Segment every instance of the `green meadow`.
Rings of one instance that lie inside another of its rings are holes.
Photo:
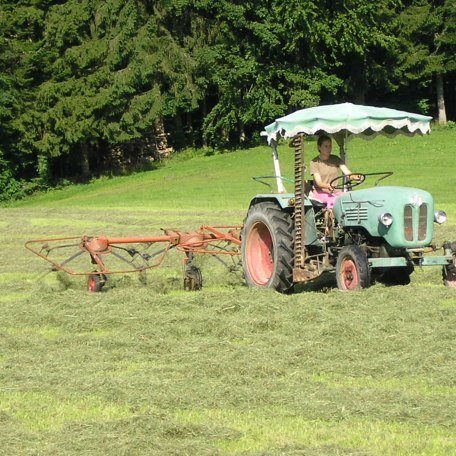
[[[162,229],[196,230],[202,225],[241,224],[253,195],[270,191],[250,177],[273,175],[270,148],[263,146],[244,150],[220,152],[186,151],[155,170],[117,178],[105,178],[28,198],[0,209],[0,449],[4,455],[373,455],[456,455],[456,290],[443,287],[440,268],[416,269],[410,285],[393,287],[376,284],[365,290],[345,294],[337,290],[332,276],[289,295],[244,287],[240,267],[228,269],[210,257],[196,258],[205,278],[202,292],[183,292],[182,255],[171,251],[161,268],[148,272],[145,280],[134,274],[113,276],[101,293],[88,293],[85,279],[51,271],[49,265],[23,248],[28,239],[90,235],[121,236],[159,234]],[[447,211],[448,223],[436,228],[435,243],[456,239],[456,188],[455,128],[437,128],[430,136],[413,138],[401,137],[349,142],[348,168],[359,172],[394,171],[384,184],[423,188],[434,195],[436,208]],[[285,144],[280,147],[283,175],[292,178],[292,150]],[[307,163],[317,154],[315,141],[306,142]]]

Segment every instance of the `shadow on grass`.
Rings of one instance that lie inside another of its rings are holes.
[[[336,280],[336,275],[334,271],[330,271],[323,274],[317,278],[311,281],[300,284],[295,284],[293,291],[294,293],[307,292],[322,292],[326,293],[332,290],[337,287]]]

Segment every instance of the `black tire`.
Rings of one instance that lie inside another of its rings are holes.
[[[366,253],[357,245],[344,246],[338,256],[336,266],[337,285],[340,290],[347,291],[370,287],[370,270]]]
[[[272,288],[283,293],[290,291],[293,286],[294,235],[294,223],[289,213],[283,210],[277,205],[271,202],[262,202],[250,207],[241,233],[242,245],[242,264],[246,282],[249,287]]]
[[[89,292],[100,292],[105,284],[107,280],[106,275],[97,273],[93,273],[88,276],[88,288]]]
[[[202,275],[200,268],[192,265],[186,269],[184,276],[184,289],[188,291],[197,291],[202,289],[203,280]]]
[[[453,259],[452,263],[443,266],[442,271],[443,281],[445,286],[456,289],[456,241],[450,242],[446,241],[443,245],[445,252],[451,251]]]
[[[451,288],[455,288],[456,290],[456,266],[452,264],[451,265],[443,266],[442,271],[444,285]]]

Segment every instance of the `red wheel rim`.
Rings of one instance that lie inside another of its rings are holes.
[[[248,237],[246,249],[246,255],[248,266],[249,276],[256,285],[263,286],[267,284],[273,274],[274,266],[274,261],[272,249],[273,243],[271,234],[267,226],[263,222],[258,222],[253,225]]]
[[[94,277],[95,276],[89,276],[88,285],[88,289],[90,292],[94,292],[97,291],[97,282]]]
[[[356,265],[352,259],[345,259],[342,263],[339,274],[340,274],[340,278],[344,289],[349,290],[356,289],[359,284],[359,280],[358,271]]]

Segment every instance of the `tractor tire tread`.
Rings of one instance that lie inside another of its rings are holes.
[[[281,209],[278,205],[272,202],[262,202],[251,206],[244,221],[244,226],[241,235],[241,239],[245,239],[247,234],[246,230],[250,219],[259,215],[266,218],[269,223],[274,239],[277,239],[276,249],[279,254],[276,264],[276,269],[267,286],[283,293],[289,292],[293,286],[293,276],[292,272],[294,255],[294,224],[291,218],[290,214]],[[247,284],[249,281],[246,274]]]

